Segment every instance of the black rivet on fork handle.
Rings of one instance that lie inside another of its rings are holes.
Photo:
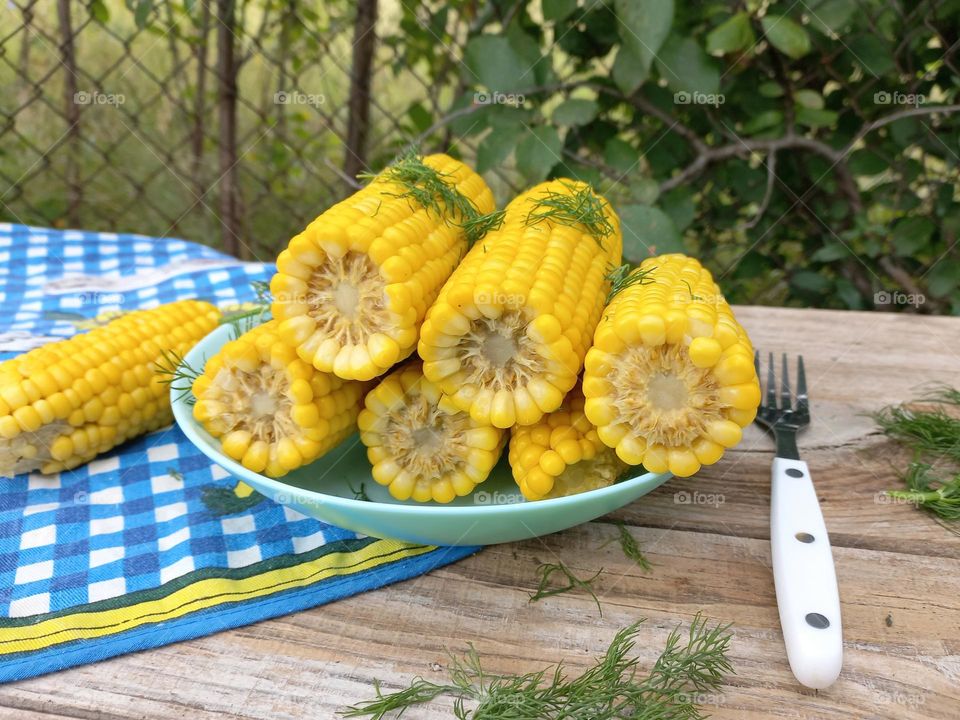
[[[786,474],[790,477],[796,478],[800,478],[804,476],[804,474],[801,470],[793,468],[786,469]]]
[[[830,626],[830,622],[824,615],[817,613],[808,613],[805,617],[807,623],[811,626],[817,629],[825,629]]]

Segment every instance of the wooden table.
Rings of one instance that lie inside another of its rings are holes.
[[[416,579],[277,620],[1,687],[0,717],[125,719],[334,718],[339,707],[371,697],[374,678],[393,689],[417,675],[440,680],[448,649],[459,651],[472,641],[493,672],[522,672],[564,660],[575,674],[605,649],[617,629],[645,616],[637,648],[646,667],[657,656],[670,629],[702,610],[710,619],[733,623],[732,661],[737,673],[707,707],[715,718],[787,718],[817,720],[857,718],[960,718],[960,538],[911,506],[888,503],[879,493],[898,484],[894,467],[903,467],[904,453],[877,433],[864,413],[911,397],[922,381],[957,381],[960,368],[960,318],[745,307],[736,310],[758,348],[805,354],[815,422],[801,439],[801,453],[811,467],[832,541],[841,592],[845,645],[844,670],[834,687],[817,692],[799,687],[787,667],[771,577],[768,527],[770,440],[751,429],[741,447],[692,479],[676,479],[610,517],[542,539],[487,548],[470,558]],[[582,577],[605,568],[596,585],[604,609],[601,619],[590,596],[568,593],[529,604],[537,563],[559,559]],[[646,574],[624,557],[617,542],[600,547],[617,533],[616,520],[624,521],[656,567]],[[449,718],[449,702],[409,712],[404,718]],[[715,496],[715,503],[678,503],[683,491]]]

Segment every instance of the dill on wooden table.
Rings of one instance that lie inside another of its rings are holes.
[[[418,677],[408,687],[385,695],[379,682],[374,684],[375,698],[347,707],[340,713],[347,717],[367,717],[376,720],[397,716],[410,707],[447,694],[454,698],[453,715],[460,720],[517,720],[525,718],[540,720],[578,719],[605,720],[632,718],[643,720],[699,720],[706,717],[694,701],[700,695],[718,689],[733,669],[728,657],[731,634],[729,625],[712,626],[698,613],[685,634],[678,626],[669,634],[663,652],[646,675],[642,674],[638,659],[631,654],[644,620],[640,620],[618,631],[604,654],[594,659],[594,664],[576,678],[569,677],[562,661],[551,667],[516,675],[490,673],[482,667],[479,654],[471,644],[463,657],[451,656],[448,671],[450,682],[445,684],[432,683]]]
[[[954,523],[960,522],[960,417],[957,410],[960,406],[960,390],[944,385],[936,385],[924,395],[912,402],[884,408],[871,416],[885,434],[901,443],[913,452],[913,457],[902,477],[907,489],[886,491],[888,496],[914,504],[935,515],[951,531],[960,533]]]
[[[618,536],[607,540],[599,547],[603,548],[615,541],[619,541],[623,554],[632,561],[645,572],[650,572],[652,569],[652,565],[642,552],[638,543],[622,521],[618,521],[614,523],[618,528]]]
[[[585,580],[576,577],[570,569],[562,562],[555,563],[543,563],[538,566],[537,571],[539,582],[537,590],[530,595],[529,602],[535,602],[543,598],[549,597],[579,589],[585,590],[595,601],[600,615],[602,618],[602,609],[596,594],[593,589],[592,584],[603,571],[603,567],[593,576]],[[551,578],[555,575],[562,575],[567,581],[566,585],[551,587]]]

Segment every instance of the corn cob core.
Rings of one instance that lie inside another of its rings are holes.
[[[222,347],[219,353],[208,360],[202,373],[194,382],[192,388],[196,400],[193,415],[219,441],[224,452],[250,470],[273,477],[279,477],[317,458],[338,444],[353,432],[366,384],[356,381],[345,381],[330,374],[320,372],[297,357],[295,351],[280,340],[277,320],[271,320],[247,332]]]
[[[414,351],[425,312],[466,251],[468,243],[464,230],[457,224],[466,218],[438,215],[436,209],[426,209],[402,194],[408,189],[380,175],[367,186],[320,215],[280,253],[277,262],[278,271],[271,283],[273,317],[280,320],[280,336],[297,350],[299,357],[319,370],[347,379],[368,380],[380,375]],[[494,209],[493,195],[481,177],[467,166],[445,155],[423,157],[423,163],[437,172],[443,181],[452,186],[484,215]]]
[[[606,309],[586,358],[583,384],[586,416],[597,426],[600,439],[630,465],[643,464],[647,470],[689,477],[702,466],[718,462],[725,449],[735,446],[741,439],[741,429],[753,421],[761,396],[754,365],[752,344],[707,270],[695,260],[677,253],[646,259],[639,270],[650,272],[647,283],[630,285],[616,295]]]
[[[596,430],[584,414],[584,398],[578,385],[567,396],[559,409],[546,415],[536,424],[528,426],[516,426],[512,429],[509,447],[509,459],[514,478],[525,498],[529,500],[539,500],[566,496],[608,486],[614,483],[627,467],[614,452],[600,441]]]
[[[601,201],[604,214],[614,232],[600,241],[578,223],[568,225],[548,220],[531,224],[530,217],[544,197],[559,195],[574,196],[590,189],[586,184],[564,180],[542,183],[516,198],[507,206],[502,226],[488,234],[470,250],[441,291],[423,325],[418,349],[426,377],[440,387],[458,409],[469,413],[476,422],[501,428],[537,423],[544,414],[556,410],[569,390],[574,386],[593,332],[602,311],[610,268],[621,261],[621,239],[618,219],[608,203]]]
[[[424,378],[420,362],[411,362],[390,374],[367,395],[359,420],[362,441],[366,447],[374,479],[387,487],[393,497],[400,500],[433,501],[444,503],[468,494],[489,475],[501,453],[506,437],[502,430],[475,422],[470,416],[443,403],[439,387]]]
[[[0,475],[7,476],[38,470],[49,474],[76,467],[128,439],[172,422],[168,389],[154,367],[166,351],[185,353],[216,326],[220,313],[209,303],[189,300],[163,305],[154,309],[128,313],[99,328],[56,343],[49,344],[0,363]]]

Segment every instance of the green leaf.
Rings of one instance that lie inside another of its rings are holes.
[[[936,298],[942,298],[952,293],[960,284],[960,271],[954,263],[945,260],[940,262],[931,269],[927,277],[927,288],[929,293]]]
[[[831,262],[849,257],[852,253],[843,243],[834,241],[828,241],[825,245],[820,248],[812,255],[811,260],[818,262]]]
[[[857,9],[857,3],[853,0],[827,0],[819,3],[811,3],[807,8],[811,27],[825,35],[830,36],[839,34],[846,26]]]
[[[667,37],[673,21],[674,11],[674,0],[646,0],[642,3],[635,0],[614,0],[618,21],[618,30],[624,46],[628,46],[637,59],[645,74],[649,71],[650,66]]]
[[[477,82],[495,92],[510,93],[532,88],[536,82],[535,74],[528,64],[523,62],[511,43],[506,37],[490,35],[480,35],[473,38],[468,42],[464,57],[464,63],[469,71],[468,81]]]
[[[540,182],[545,178],[553,166],[561,161],[562,141],[556,129],[551,126],[541,126],[530,129],[524,138],[516,148],[516,161],[518,169],[529,182]]]
[[[103,0],[92,0],[89,7],[91,16],[98,22],[105,25],[109,20],[110,14],[108,8]]]
[[[815,272],[807,270],[801,270],[794,273],[790,278],[790,285],[803,293],[818,296],[822,296],[828,293],[832,286],[831,280]]]
[[[856,151],[851,154],[847,162],[848,168],[854,175],[863,176],[870,176],[878,174],[884,171],[888,168],[887,162],[874,151],[866,149],[862,149]]]
[[[867,33],[859,36],[847,43],[847,47],[854,59],[869,75],[878,78],[894,70],[895,66],[893,56],[893,50],[887,42],[873,34]]]
[[[135,23],[138,28],[143,29],[147,24],[152,8],[152,0],[139,0],[135,8],[134,15]]]
[[[652,178],[643,176],[638,176],[631,179],[629,185],[629,194],[631,201],[639,204],[645,206],[653,205],[657,200],[659,195],[659,183]]]
[[[782,97],[784,93],[783,88],[778,84],[774,82],[763,82],[759,87],[759,92],[762,97],[769,98],[775,98]]]
[[[678,231],[683,232],[693,221],[695,217],[695,207],[693,194],[690,189],[683,187],[678,187],[661,197],[659,203],[664,212],[670,217]]]
[[[679,92],[708,94],[712,95],[718,92],[720,80],[720,73],[715,63],[693,39],[671,36],[663,46],[656,59],[658,71],[672,89]]]
[[[797,59],[807,54],[811,48],[810,38],[805,29],[792,20],[784,16],[766,15],[761,21],[764,32],[768,40],[772,45],[790,58]]]
[[[606,165],[621,173],[628,173],[636,169],[639,159],[639,152],[631,145],[627,142],[617,137],[612,137],[605,143],[604,152],[604,161]]]
[[[542,10],[545,21],[552,22],[562,20],[569,16],[577,7],[577,0],[543,0],[542,5]]]
[[[643,62],[633,51],[629,45],[622,44],[617,51],[611,72],[614,82],[621,91],[628,95],[632,93],[644,83],[648,76],[648,67],[644,66]]]
[[[898,221],[893,230],[892,241],[896,253],[901,256],[909,256],[913,255],[925,247],[929,242],[936,228],[935,224],[927,217],[907,217]]]
[[[755,37],[748,14],[743,11],[734,15],[709,33],[706,39],[706,49],[709,54],[726,54],[750,48],[755,42]]]
[[[555,124],[563,126],[570,126],[585,125],[595,118],[598,110],[597,102],[587,99],[571,98],[563,102],[554,109],[552,115],[552,120]]]
[[[753,135],[778,126],[783,123],[783,113],[777,110],[768,110],[756,114],[748,121],[744,123],[743,130],[744,134]]]
[[[833,126],[836,122],[838,114],[833,111],[815,109],[804,107],[798,107],[795,114],[797,123],[812,128]]]
[[[821,94],[816,91],[808,89],[801,89],[794,92],[794,99],[797,104],[810,109],[821,110],[824,108],[824,100]]]
[[[516,146],[518,138],[523,130],[523,125],[510,128],[504,128],[496,129],[487,134],[477,147],[476,166],[477,172],[484,173],[495,167],[502,165]]]
[[[657,208],[643,205],[629,205],[619,208],[623,238],[623,256],[635,262],[650,256],[664,253],[685,251],[681,237],[669,216]]]

